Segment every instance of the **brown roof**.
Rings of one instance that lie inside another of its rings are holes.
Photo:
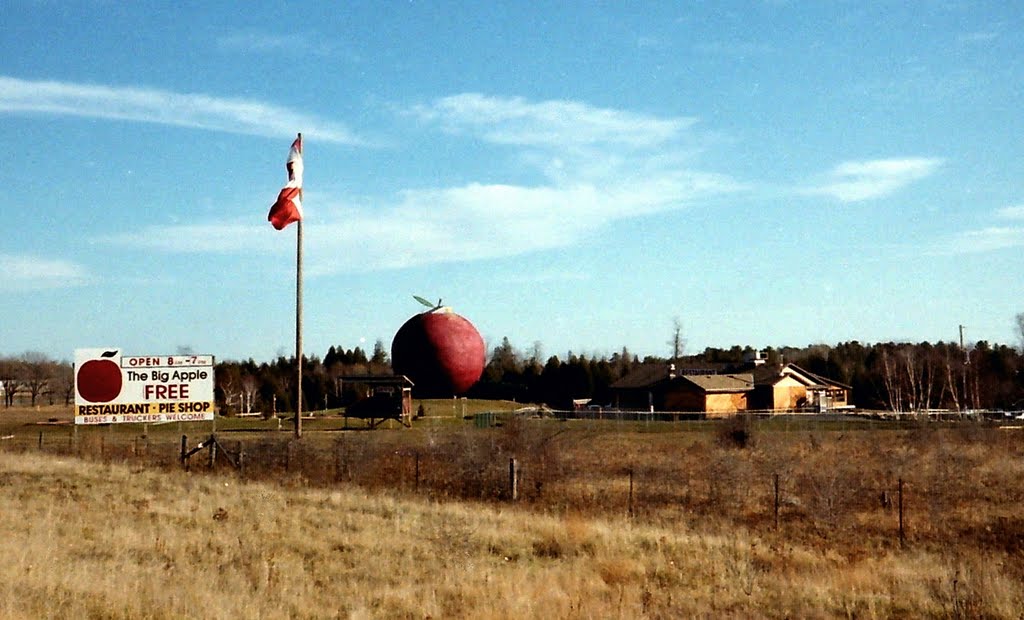
[[[760,385],[772,385],[782,378],[781,366],[773,364],[771,365],[764,365],[755,367],[752,372],[755,384]]]
[[[748,391],[753,389],[754,383],[753,375],[748,373],[742,374],[695,375],[686,375],[681,378],[692,383],[705,392],[733,392]]]
[[[382,374],[371,375],[369,374],[361,374],[357,375],[343,375],[338,378],[345,383],[357,383],[371,385],[400,385],[413,387],[414,383],[406,375]]]
[[[668,379],[669,375],[669,367],[665,364],[644,364],[635,368],[627,374],[611,384],[610,388],[619,389],[628,389],[645,388]]]
[[[747,391],[753,389],[754,379],[750,373],[738,374],[682,374],[678,370],[674,378],[670,378],[670,370],[668,364],[646,364],[636,368],[628,374],[611,384],[612,389],[640,389],[649,388],[657,384],[670,381],[687,381],[705,392],[726,392]]]
[[[799,369],[810,377],[818,381],[823,385],[844,388],[848,390],[852,389],[851,386],[826,377],[812,373],[801,368]]]
[[[758,385],[773,385],[785,376],[793,376],[810,387],[815,386],[827,386],[844,388],[850,390],[851,386],[839,382],[810,372],[790,362],[784,366],[776,365],[759,366],[753,370],[754,382]],[[782,372],[787,369],[791,372],[786,373]]]

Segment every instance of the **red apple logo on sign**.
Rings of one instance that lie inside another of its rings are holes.
[[[77,389],[80,396],[90,402],[109,402],[117,398],[121,391],[123,381],[121,369],[116,361],[109,359],[117,355],[117,351],[107,351],[101,354],[101,358],[87,361],[78,368],[76,378]]]

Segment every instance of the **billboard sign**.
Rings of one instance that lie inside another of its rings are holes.
[[[76,349],[75,354],[75,424],[148,423],[214,420],[214,359],[212,355],[124,356],[118,348]]]

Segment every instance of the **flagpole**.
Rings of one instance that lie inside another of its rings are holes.
[[[303,222],[301,218],[297,223],[296,277],[296,344],[297,378],[297,391],[295,425],[295,438],[299,439],[302,435],[301,419],[302,413],[302,380],[303,376],[302,365],[302,271],[303,255],[302,248]],[[299,191],[300,202],[302,199],[302,189],[300,186]],[[298,140],[301,148],[301,133],[298,133]]]

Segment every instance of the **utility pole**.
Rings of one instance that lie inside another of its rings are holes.
[[[963,381],[964,399],[965,408],[970,408],[969,387],[969,382],[968,378],[970,363],[970,357],[964,343],[964,333],[965,325],[959,325],[960,347],[963,352],[964,356]]]
[[[965,360],[965,364],[969,364],[970,362],[969,356],[965,347],[964,342],[964,332],[965,326],[961,324],[959,327],[959,339],[960,347],[964,354]]]

